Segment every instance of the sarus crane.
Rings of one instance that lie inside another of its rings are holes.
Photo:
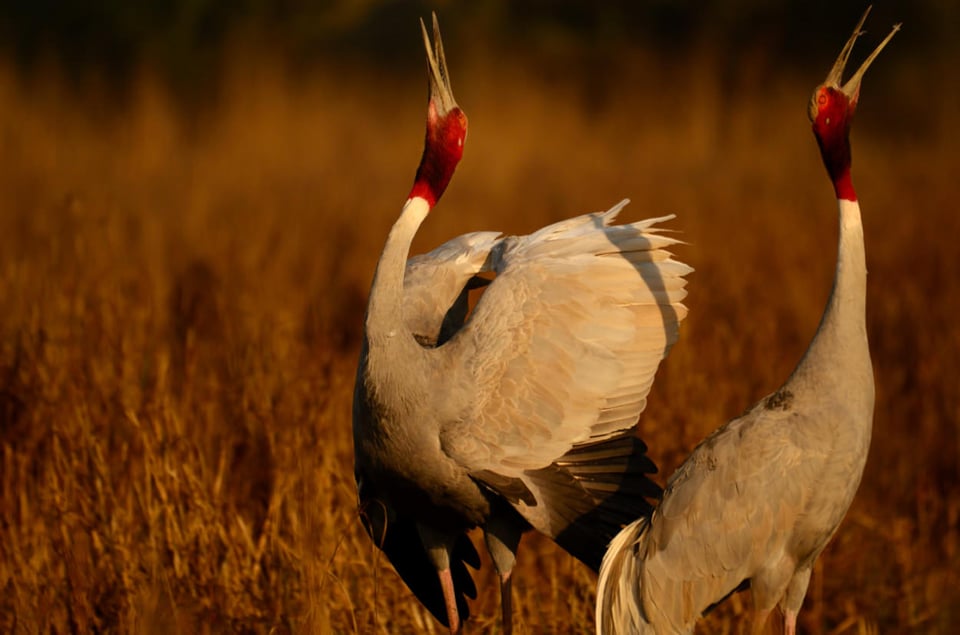
[[[839,204],[839,247],[833,288],[817,331],[802,360],[782,387],[704,439],[669,479],[661,501],[652,516],[632,523],[615,538],[602,562],[595,616],[597,632],[609,635],[628,633],[691,633],[701,613],[736,590],[749,584],[755,609],[753,632],[760,632],[777,604],[783,612],[784,632],[793,635],[814,563],[843,520],[858,488],[868,454],[874,407],[874,384],[865,323],[866,270],[861,212],[851,177],[850,125],[858,102],[863,74],[899,28],[897,24],[845,85],[841,85],[843,71],[869,11],[867,9],[825,80],[814,92],[808,109],[813,129]]]
[[[443,194],[462,156],[468,120],[453,98],[435,15],[433,46],[421,22],[427,54],[429,89],[425,146],[410,194],[390,232],[376,268],[370,291],[355,386],[353,424],[356,480],[363,524],[417,598],[452,632],[459,632],[476,589],[466,565],[478,566],[477,554],[465,532],[479,525],[500,579],[503,629],[511,630],[511,573],[522,532],[534,527],[596,571],[609,541],[629,522],[653,511],[648,501],[662,492],[648,476],[656,470],[635,430],[658,366],[675,340],[684,315],[685,276],[692,270],[665,250],[676,241],[654,226],[668,217],[621,225],[613,224],[627,200],[602,213],[587,214],[549,225],[527,236],[505,237],[491,231],[460,235],[428,253],[408,259],[412,237]],[[485,284],[483,294],[469,312],[468,292]],[[481,272],[494,277],[490,283],[476,278]]]

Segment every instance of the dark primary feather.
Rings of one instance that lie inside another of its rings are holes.
[[[442,592],[435,568],[429,559],[420,539],[414,519],[403,514],[395,514],[363,487],[360,493],[360,515],[363,526],[373,541],[385,554],[400,577],[417,598],[443,626],[449,626]],[[476,599],[478,590],[466,565],[478,570],[481,563],[478,553],[467,535],[463,533],[457,540],[451,558],[451,568],[459,613],[464,620],[469,617],[469,606],[465,598]]]
[[[656,466],[646,455],[647,446],[635,436],[624,436],[601,442],[577,447],[549,467],[527,473],[538,486],[539,504],[551,518],[551,525],[560,528],[552,537],[562,547],[596,572],[609,543],[624,526],[643,516],[649,516],[653,509],[649,501],[659,499],[661,488],[647,476],[657,472]]]

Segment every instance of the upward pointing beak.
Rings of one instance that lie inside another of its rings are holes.
[[[861,30],[872,7],[868,6],[830,71],[823,85],[840,89],[848,98],[853,106],[857,103],[859,95],[860,83],[866,71],[880,52],[892,38],[895,33],[900,29],[901,24],[896,24],[888,35],[876,48],[847,82],[841,86],[842,76],[855,42],[865,32]]]
[[[430,87],[430,100],[433,101],[438,114],[441,118],[454,109],[458,107],[453,95],[447,71],[442,42],[436,12],[432,14],[433,22],[434,46],[432,47],[423,20],[420,21],[427,56]]]

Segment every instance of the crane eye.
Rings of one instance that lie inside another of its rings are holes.
[[[822,106],[827,104],[827,96],[825,92],[821,92],[817,100],[818,104]]]

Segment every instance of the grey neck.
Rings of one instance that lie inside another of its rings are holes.
[[[867,339],[865,318],[866,270],[863,229],[858,201],[839,199],[840,232],[837,263],[833,288],[818,330],[805,355],[787,383],[788,387],[799,389],[809,386],[822,396],[827,391],[845,399],[868,393],[863,389],[869,385],[870,404],[872,408],[873,379]]]
[[[403,396],[415,392],[415,386],[409,385],[415,378],[424,376],[417,365],[424,361],[425,353],[406,326],[403,317],[403,286],[407,260],[413,238],[430,209],[428,202],[421,197],[412,197],[407,202],[389,234],[377,266],[371,288],[365,322],[364,371],[371,381],[367,385],[377,393],[388,392],[395,396],[389,400],[404,400]]]

